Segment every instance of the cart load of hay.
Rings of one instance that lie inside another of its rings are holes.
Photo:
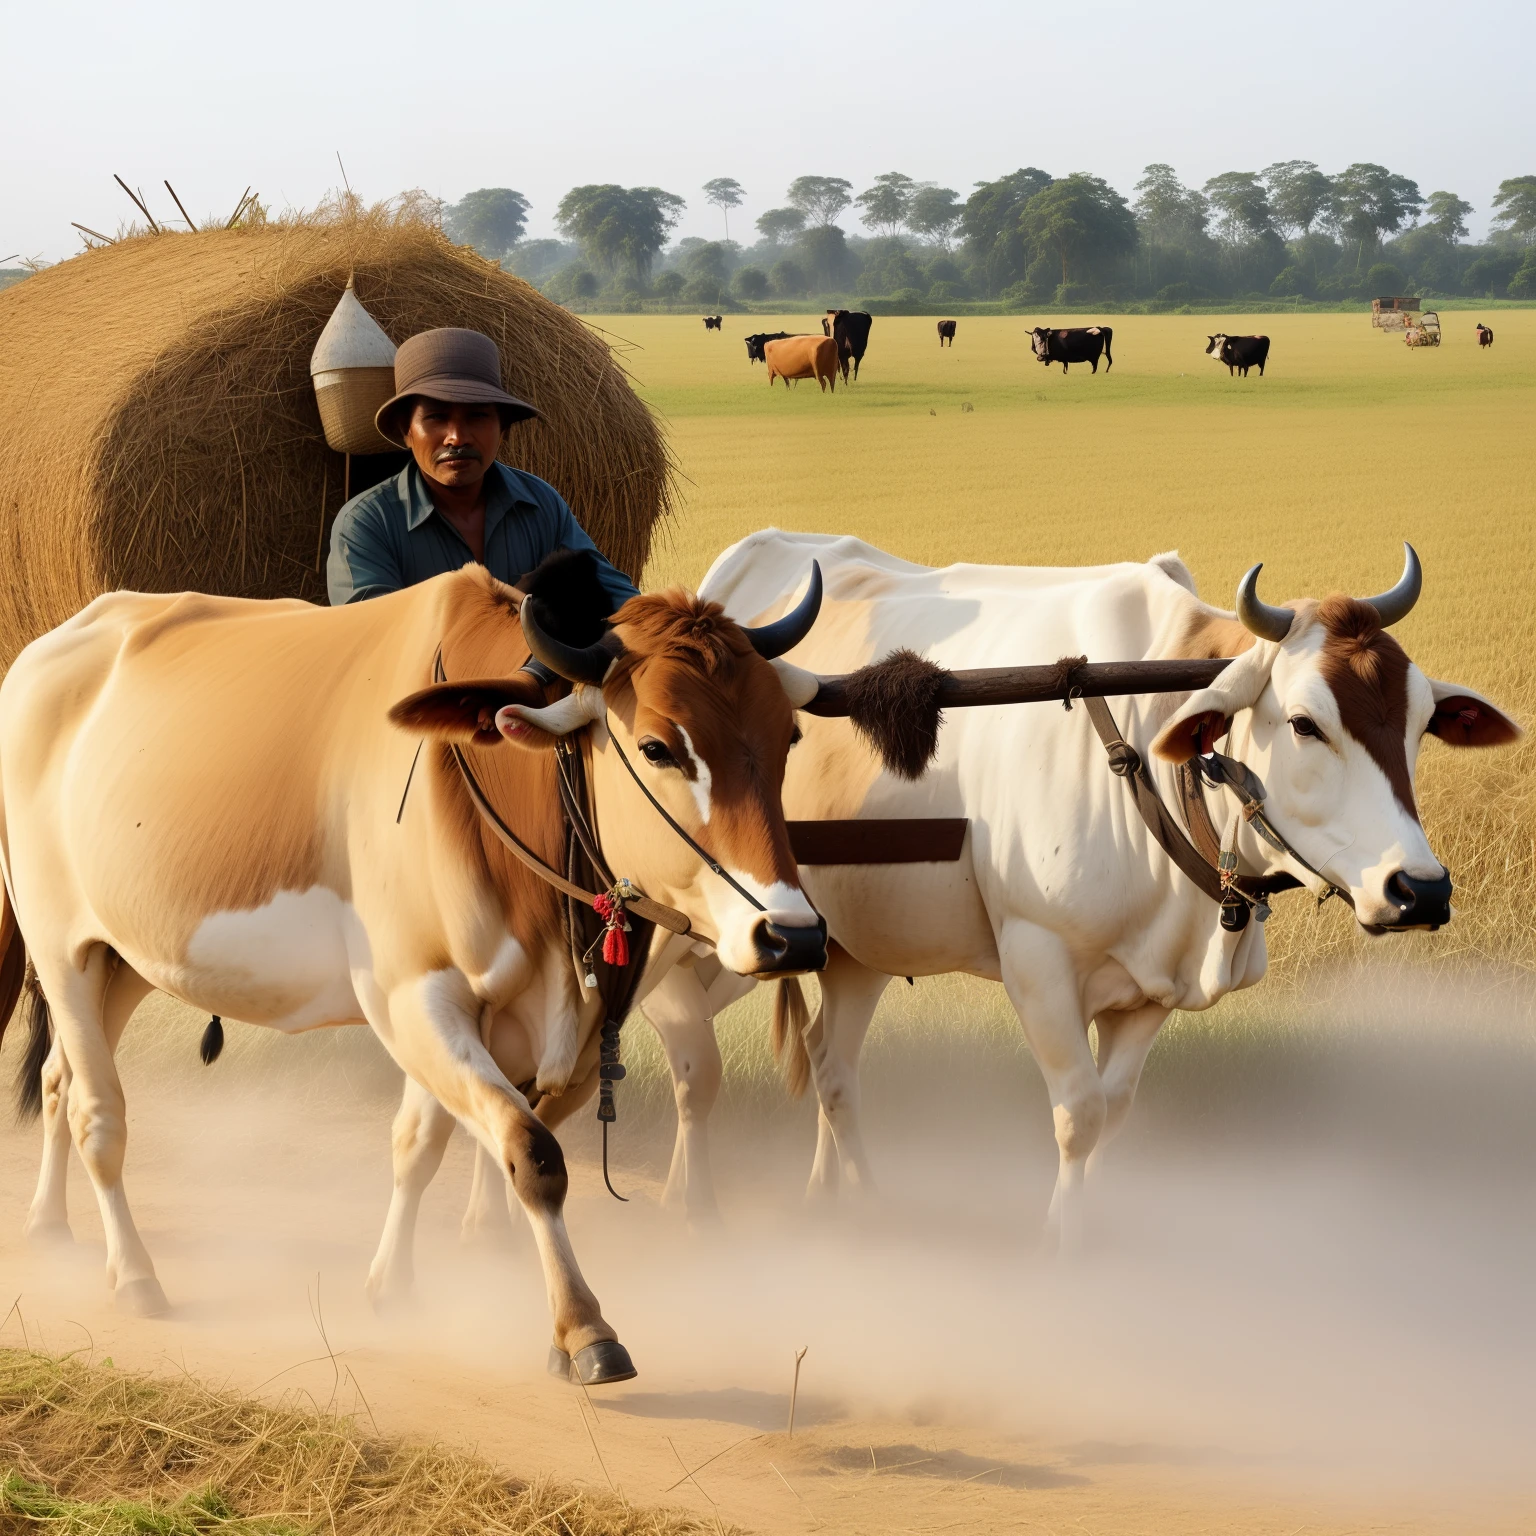
[[[670,462],[661,432],[600,335],[525,284],[419,221],[367,215],[343,220],[294,222],[257,228],[134,237],[64,262],[0,294],[0,401],[7,427],[0,444],[0,525],[6,570],[0,585],[0,669],[26,644],[108,589],[193,590],[257,597],[297,596],[324,602],[324,560],[332,521],[343,502],[347,460],[327,446],[311,372],[311,354],[349,284],[393,343],[435,326],[469,326],[493,337],[502,355],[505,388],[543,413],[507,434],[503,458],[553,483],[609,558],[638,579],[671,493]]]

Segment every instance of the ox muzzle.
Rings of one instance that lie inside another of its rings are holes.
[[[827,962],[827,926],[825,918],[819,916],[815,925],[803,926],[782,925],[766,914],[755,923],[752,933],[752,942],[757,963],[751,975],[760,978],[790,976],[824,969]]]
[[[1428,879],[1413,876],[1401,869],[1388,876],[1385,886],[1386,899],[1398,908],[1399,917],[1390,924],[1373,925],[1373,931],[1397,933],[1416,931],[1435,931],[1451,921],[1452,881],[1448,871],[1443,870],[1439,877]]]

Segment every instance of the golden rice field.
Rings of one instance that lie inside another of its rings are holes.
[[[854,534],[922,562],[1100,563],[1180,549],[1207,597],[1227,605],[1243,570],[1262,559],[1267,596],[1379,591],[1397,579],[1403,538],[1416,544],[1426,567],[1425,597],[1398,633],[1425,670],[1488,691],[1525,721],[1536,720],[1534,575],[1536,571],[1536,311],[1445,311],[1442,347],[1412,350],[1359,315],[1114,317],[1113,371],[1045,369],[1031,357],[1025,317],[963,318],[954,347],[939,349],[933,319],[877,318],[860,383],[825,397],[808,382],[788,391],[747,363],[741,338],[750,331],[819,329],[813,315],[727,316],[724,334],[706,333],[696,317],[594,317],[667,427],[684,479],[683,513],[658,543],[647,580],[696,582],[725,545],[766,524]],[[1530,788],[1536,748],[1457,758],[1431,742],[1419,770],[1426,826],[1457,880],[1459,920],[1415,958],[1479,957],[1536,968],[1536,796]],[[1310,915],[1293,896],[1270,929],[1275,959],[1357,952],[1361,945],[1342,914]],[[1267,377],[1233,378],[1204,355],[1207,333],[1219,329],[1273,337]],[[1495,348],[1480,353],[1472,334],[1479,317],[1494,325]]]

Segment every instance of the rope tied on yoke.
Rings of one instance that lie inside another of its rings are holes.
[[[1087,665],[1087,655],[1060,657],[1053,665],[1052,686],[1061,691],[1064,711],[1070,712],[1072,707],[1072,698],[1081,696],[1081,687],[1072,683],[1072,674],[1077,668]],[[1123,774],[1124,770],[1116,768],[1115,772]]]

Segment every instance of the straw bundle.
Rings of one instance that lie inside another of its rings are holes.
[[[481,329],[499,344],[506,388],[544,413],[507,434],[505,460],[552,482],[603,551],[634,578],[641,574],[656,521],[670,510],[672,468],[661,432],[600,336],[535,291],[409,212],[381,208],[361,215],[301,218],[257,228],[139,236],[81,255],[0,294],[0,394],[8,429],[0,443],[0,545],[7,571],[0,595],[0,668],[26,644],[108,589],[195,590],[259,597],[295,596],[324,601],[323,559],[331,522],[343,501],[344,460],[325,445],[309,368],[311,353],[351,274],[365,307],[397,344],[421,329],[447,325]]]

